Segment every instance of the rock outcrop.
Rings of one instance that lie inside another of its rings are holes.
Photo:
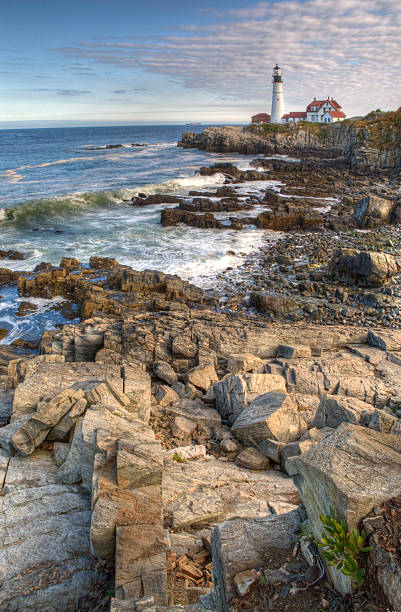
[[[395,275],[401,271],[401,263],[400,259],[388,254],[368,251],[357,251],[350,249],[339,249],[333,258],[329,265],[329,273],[333,278],[344,280],[350,284],[360,284],[364,286],[377,287],[385,284]]]
[[[178,145],[187,148],[196,148],[218,152],[233,152],[247,154],[286,154],[290,153],[294,154],[334,157],[343,157],[350,166],[360,171],[371,171],[386,170],[397,171],[401,167],[399,118],[401,110],[393,112],[372,114],[362,119],[350,120],[333,124],[308,124],[271,126],[273,125],[259,126],[251,125],[244,128],[231,126],[206,128],[202,133],[184,132]]]
[[[354,207],[353,216],[360,227],[377,227],[383,224],[387,224],[391,223],[394,217],[396,207],[397,207],[396,203],[392,200],[391,200],[371,195],[358,201]]]
[[[32,296],[50,298],[60,295],[77,303],[84,318],[91,316],[94,311],[101,311],[107,314],[121,315],[128,310],[183,309],[191,304],[212,303],[216,300],[208,298],[201,289],[175,276],[153,271],[136,271],[126,266],[119,265],[111,266],[109,258],[104,261],[97,257],[96,266],[88,270],[85,266],[76,260],[64,259],[58,268],[52,267],[34,274],[19,274],[18,289],[21,296]]]
[[[40,345],[40,355],[11,353],[5,362],[7,385],[15,390],[10,423],[0,429],[1,463],[7,525],[14,524],[20,478],[11,481],[12,466],[26,464],[50,495],[70,496],[87,513],[81,523],[80,554],[72,546],[73,556],[57,549],[42,556],[45,567],[54,562],[60,570],[53,575],[59,609],[68,609],[72,580],[76,580],[81,598],[100,588],[99,566],[113,559],[112,589],[115,594],[111,609],[175,609],[176,601],[187,601],[186,611],[217,607],[227,611],[235,594],[246,594],[261,570],[272,580],[289,574],[264,567],[264,553],[278,549],[291,557],[303,513],[301,497],[316,533],[318,516],[332,503],[351,525],[371,511],[371,504],[387,502],[390,488],[397,492],[401,433],[401,333],[362,327],[270,324],[259,315],[235,315],[211,309],[209,295],[177,278],[150,272],[137,273],[110,259],[93,260],[86,271],[76,259],[63,260],[60,268],[51,268],[21,280],[21,289],[36,294],[61,291],[81,304],[82,311],[95,315],[81,323],[45,332]],[[37,568],[31,562],[18,560],[6,571],[8,607],[19,611],[32,604],[36,591],[29,581]],[[27,539],[27,548],[45,543],[45,533],[27,532],[21,522],[14,538]],[[53,516],[55,540],[65,539],[65,529],[74,533],[75,509],[59,527]],[[50,583],[42,581],[39,604],[50,605]],[[93,280],[99,283],[100,300],[94,303]],[[66,505],[55,505],[54,515],[69,513]],[[0,550],[6,568],[7,542]],[[384,482],[384,471],[392,472]]]

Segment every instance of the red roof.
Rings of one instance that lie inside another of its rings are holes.
[[[321,106],[327,102],[329,102],[334,108],[338,110],[342,108],[338,103],[338,102],[333,99],[328,98],[325,100],[314,100],[307,106],[306,111],[307,112],[312,112],[310,107],[316,107],[316,105],[319,109]]]
[[[291,112],[286,114],[281,118],[301,118],[306,119],[306,112]]]
[[[313,107],[317,106],[318,108],[326,102],[326,100],[315,100],[309,104],[306,108],[306,112],[312,112],[311,109],[311,107]]]
[[[328,110],[329,114],[334,118],[344,118],[347,116],[341,111],[337,111],[339,110],[333,111]]]
[[[266,113],[260,113],[253,116],[252,117],[252,122],[260,122],[258,121],[266,122],[270,122],[270,115]]]

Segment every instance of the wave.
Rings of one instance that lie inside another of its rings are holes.
[[[223,174],[217,174],[210,176],[195,175],[187,177],[182,177],[171,179],[161,183],[144,185],[135,189],[125,189],[121,191],[126,195],[136,195],[139,193],[143,193],[149,195],[156,193],[171,193],[184,194],[191,190],[201,190],[210,187],[218,186],[224,184],[225,178]]]
[[[62,218],[75,215],[79,215],[91,209],[100,208],[111,206],[116,204],[119,199],[117,192],[108,192],[78,193],[57,198],[33,200],[8,208],[0,209],[0,221],[11,224],[20,229],[34,227],[39,224],[48,222],[51,218]]]
[[[99,208],[108,208],[114,206],[122,205],[124,201],[141,192],[150,195],[156,193],[184,193],[192,189],[200,189],[210,186],[215,186],[224,183],[225,178],[221,173],[210,177],[197,175],[172,179],[161,183],[144,185],[130,189],[123,189],[114,191],[78,192],[61,197],[51,198],[44,198],[25,202],[12,207],[0,208],[0,222],[10,224],[20,229],[32,228],[47,222],[51,219],[63,218],[81,215]]]

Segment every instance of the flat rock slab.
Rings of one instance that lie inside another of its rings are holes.
[[[342,351],[325,356],[326,357],[318,361],[305,359],[293,364],[286,372],[286,377],[288,390],[298,393],[308,395],[322,396],[326,394],[352,397],[378,407],[384,407],[393,395],[398,395],[401,388],[399,381],[401,370],[397,364],[385,361],[385,353],[383,353],[383,362],[378,365],[379,371],[362,356]],[[384,368],[383,363],[388,366]]]
[[[291,479],[278,471],[254,472],[233,463],[205,458],[181,463],[174,461],[165,464],[163,475],[163,504],[165,520],[176,529],[195,527],[209,527],[219,522],[233,517],[264,516],[270,514],[269,502],[281,501],[298,505],[300,500],[297,490]]]
[[[8,459],[8,466],[0,499],[0,519],[2,527],[0,541],[0,581],[2,585],[0,593],[0,609],[12,611],[39,610],[52,611],[74,609],[77,603],[77,593],[83,597],[90,592],[97,579],[89,549],[90,507],[89,499],[82,495],[78,486],[61,485],[55,481],[56,466],[47,452],[37,451],[28,458],[12,457]]]

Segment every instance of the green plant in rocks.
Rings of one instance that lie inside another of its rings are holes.
[[[351,579],[358,587],[362,585],[364,580],[365,570],[360,567],[359,561],[361,553],[365,553],[369,551],[370,547],[366,545],[366,535],[363,529],[360,531],[355,528],[348,533],[346,520],[339,520],[336,512],[332,508],[329,515],[320,515],[320,519],[323,525],[323,531],[321,540],[316,542],[320,549],[322,555],[326,561]]]

